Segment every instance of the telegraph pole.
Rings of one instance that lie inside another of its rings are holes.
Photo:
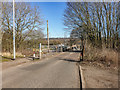
[[[13,0],[13,59],[14,61],[16,57],[15,52],[15,6],[14,2],[16,1]]]
[[[48,45],[48,54],[49,52],[49,35],[48,24],[48,19],[47,21],[47,33]]]

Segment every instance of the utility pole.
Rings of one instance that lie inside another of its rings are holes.
[[[13,0],[13,59],[14,61],[16,57],[15,52],[15,6],[14,2],[16,1]]]
[[[47,33],[48,45],[48,54],[49,52],[49,35],[48,24],[48,19],[47,21]]]

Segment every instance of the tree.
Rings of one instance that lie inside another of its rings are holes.
[[[17,52],[21,46],[22,47],[23,42],[29,37],[31,33],[36,32],[38,35],[38,32],[42,34],[40,35],[43,35],[42,29],[43,27],[42,28],[43,23],[43,19],[42,19],[40,10],[39,9],[41,8],[37,7],[31,7],[29,3],[21,2],[16,2],[15,5],[15,22],[16,38],[15,36],[16,40],[16,44]],[[4,2],[3,4],[2,2],[2,27],[3,27],[2,29],[4,33],[3,38],[3,43],[1,43],[5,45],[7,44],[5,43],[9,43],[8,45],[12,44],[12,35],[13,26],[12,21],[13,23],[12,7],[13,7],[12,3],[8,2]],[[7,39],[9,40],[6,42],[5,41]],[[9,48],[11,48],[10,45]],[[3,47],[3,48],[7,49],[4,47]],[[42,37],[44,36],[40,36]]]
[[[106,48],[114,48],[114,49],[118,47],[118,35],[119,27],[118,29],[119,22],[118,22],[119,17],[117,17],[118,13],[118,3],[116,2],[67,2],[67,7],[64,14],[64,24],[70,31],[71,29],[71,37],[75,37],[80,38],[80,37],[87,38],[87,41],[93,45],[97,47],[102,48],[102,47],[104,44]],[[74,30],[74,34],[72,34],[73,32]],[[77,32],[81,32],[81,34],[79,33]]]

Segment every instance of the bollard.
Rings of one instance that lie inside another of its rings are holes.
[[[35,51],[33,55],[33,61],[35,58]]]

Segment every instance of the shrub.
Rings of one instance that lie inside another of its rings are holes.
[[[84,58],[84,59],[92,62],[96,61],[106,65],[109,66],[119,67],[118,66],[118,52],[114,50],[105,48],[100,49],[96,48],[91,45],[86,45],[85,49]]]

